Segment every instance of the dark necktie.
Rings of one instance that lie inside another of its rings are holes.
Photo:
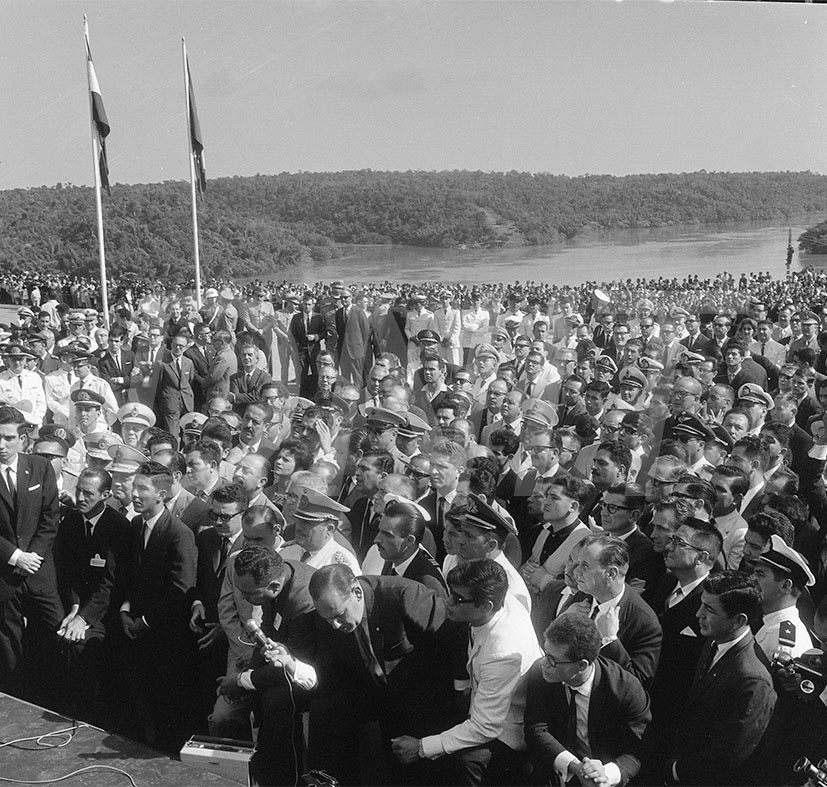
[[[382,576],[396,576],[397,574],[392,561],[389,560],[384,563],[381,573]]]
[[[372,646],[366,626],[360,623],[356,628],[354,633],[359,651],[365,665],[374,683],[381,686],[386,685],[387,681],[384,670],[377,657]]]
[[[707,674],[711,669],[713,665],[713,662],[718,651],[718,644],[714,640],[711,641],[704,668],[703,675]]]
[[[527,381],[526,386],[526,397],[531,399],[533,387],[534,384],[531,381]]]
[[[446,500],[440,496],[437,498],[436,523],[437,529],[441,535],[444,530],[444,520],[445,506]]]
[[[576,699],[578,692],[567,686],[566,693],[568,696],[568,703],[566,725],[568,744],[572,753],[581,758],[588,756],[586,749],[583,742],[578,735],[577,716],[577,704]]]
[[[310,559],[311,555],[311,554],[308,550],[304,550],[300,558],[301,563],[302,562],[306,562]]]
[[[17,377],[18,381],[18,385],[22,393],[23,387],[23,382],[22,375],[18,375]]]
[[[766,344],[765,342],[762,342],[761,347],[761,356],[765,356],[765,352]]]
[[[87,541],[91,541],[93,533],[93,525],[91,521],[92,520],[84,519],[85,533]]]
[[[592,611],[590,615],[590,620],[594,620],[598,617],[599,613],[599,606],[596,605]]]
[[[13,509],[16,510],[17,506],[17,499],[16,486],[12,475],[12,471],[10,467],[6,467],[6,472],[5,481],[8,489]]]
[[[367,503],[364,514],[362,519],[358,545],[361,546],[365,539],[366,531],[372,518],[373,512],[373,501],[371,498]]]
[[[221,544],[219,554],[219,560],[218,571],[220,572],[224,567],[229,553],[230,547],[230,541],[227,537],[222,537]]]

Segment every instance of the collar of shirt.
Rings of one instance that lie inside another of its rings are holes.
[[[680,583],[675,588],[680,587],[682,592],[683,598],[687,596],[709,576],[709,572],[700,577],[684,585]]]
[[[437,491],[437,496],[444,499],[449,508],[457,494],[457,489],[455,489],[441,496]]]
[[[792,606],[764,614],[763,619],[762,629],[769,626],[777,629],[780,623],[784,621],[788,621],[795,623],[800,621],[800,616],[796,605]]]
[[[256,453],[259,449],[261,442],[263,438],[259,438],[259,439],[256,443],[247,445],[241,440],[239,440],[239,446],[242,446],[248,450],[248,453]]]
[[[739,636],[732,640],[723,643],[719,642],[717,644],[717,652],[712,663],[713,665],[717,663],[725,653],[733,647],[751,632],[748,626]]]
[[[564,684],[573,694],[577,693],[589,698],[592,692],[596,670],[593,663],[590,666],[590,674],[583,683],[577,686],[573,686],[564,682]]]
[[[173,496],[167,500],[165,505],[168,510],[172,511],[177,501],[180,496],[182,488],[179,488],[178,492]]]
[[[164,512],[163,507],[158,513],[149,519],[144,519],[143,521],[146,528],[149,533],[151,533],[160,518]]]
[[[10,468],[15,477],[17,476],[18,468],[19,454],[15,454],[10,463],[6,464],[4,463],[0,463],[0,470],[1,468],[3,473],[5,476],[6,470]]]
[[[615,537],[621,540],[625,541],[634,533],[638,530],[638,526],[635,524],[632,529],[628,532],[621,535],[611,534]]]
[[[105,507],[94,516],[90,517],[83,516],[84,521],[87,521],[91,523],[94,529],[103,514],[105,510]]]
[[[551,467],[542,474],[541,478],[550,478],[554,476],[559,470],[559,462],[555,462]]]
[[[394,569],[397,575],[401,577],[407,569],[418,553],[418,550],[422,548],[420,544],[417,550],[408,558],[400,564],[394,564]]]
[[[618,605],[624,594],[625,590],[625,585],[620,593],[614,597],[606,601],[598,603],[593,597],[590,609],[590,615],[594,610],[596,606],[599,611],[599,614],[605,614],[610,609]]]

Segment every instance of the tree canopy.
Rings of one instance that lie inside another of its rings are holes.
[[[595,229],[623,229],[693,223],[775,219],[827,210],[827,177],[809,172],[747,173],[705,172],[627,176],[587,175],[575,177],[515,172],[497,173],[474,171],[420,172],[379,172],[364,170],[332,173],[285,173],[273,176],[235,177],[210,180],[206,197],[199,205],[199,233],[202,266],[206,276],[244,277],[269,274],[304,258],[325,259],[339,255],[338,243],[490,247],[552,243]],[[94,205],[91,188],[60,185],[0,192],[0,265],[9,272],[50,270],[92,276],[97,269]],[[189,186],[178,181],[153,184],[113,185],[111,197],[103,197],[107,266],[113,276],[130,273],[140,277],[186,278],[191,267],[192,249]]]

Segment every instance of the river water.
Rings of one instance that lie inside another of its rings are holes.
[[[703,280],[724,271],[734,274],[753,271],[768,271],[777,277],[784,277],[788,231],[792,227],[793,245],[797,247],[797,237],[808,227],[822,220],[824,216],[806,216],[787,221],[749,222],[601,232],[560,244],[509,249],[440,249],[392,246],[345,246],[343,258],[297,265],[272,277],[293,282],[327,281],[338,278],[348,283],[389,281],[394,283],[447,281],[468,284],[484,282],[545,281],[562,284],[632,278],[683,277],[696,274]],[[827,257],[802,254],[796,249],[792,267],[827,267]]]

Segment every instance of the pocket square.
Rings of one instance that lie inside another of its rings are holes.
[[[692,627],[687,626],[681,631],[680,632],[681,635],[693,637],[697,638],[697,634],[690,628]]]
[[[36,490],[40,488],[42,486],[39,484],[36,485],[28,488],[28,491],[31,492]]]

